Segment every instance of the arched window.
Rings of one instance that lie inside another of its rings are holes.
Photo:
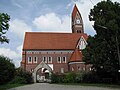
[[[28,57],[28,63],[32,63],[32,57]]]
[[[34,57],[33,63],[37,63],[38,59],[38,57]]]

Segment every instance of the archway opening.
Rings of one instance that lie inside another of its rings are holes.
[[[51,75],[50,71],[49,71],[45,68],[41,68],[37,70],[36,75],[37,79],[36,77],[37,82],[49,82],[50,80],[50,75]]]

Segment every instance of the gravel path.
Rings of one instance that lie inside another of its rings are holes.
[[[11,89],[8,90],[120,90],[120,89],[116,89],[106,88],[98,87],[84,86],[68,85],[58,85],[54,84],[42,83],[37,83],[35,84],[27,85],[15,88]]]

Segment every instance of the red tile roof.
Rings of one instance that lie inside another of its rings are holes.
[[[81,62],[82,60],[82,56],[83,58],[82,52],[78,50],[80,49],[76,48],[74,52],[72,54],[69,62]]]
[[[49,33],[33,32],[26,32],[24,40],[23,50],[31,50],[35,49],[42,50],[56,50],[54,49],[61,50],[71,50],[75,49],[76,45],[77,45],[78,41],[82,35],[85,39],[87,39],[87,35],[82,33],[83,34],[73,33]]]

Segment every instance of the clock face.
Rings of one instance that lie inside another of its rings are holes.
[[[80,20],[78,18],[76,21],[77,24],[80,24]]]

